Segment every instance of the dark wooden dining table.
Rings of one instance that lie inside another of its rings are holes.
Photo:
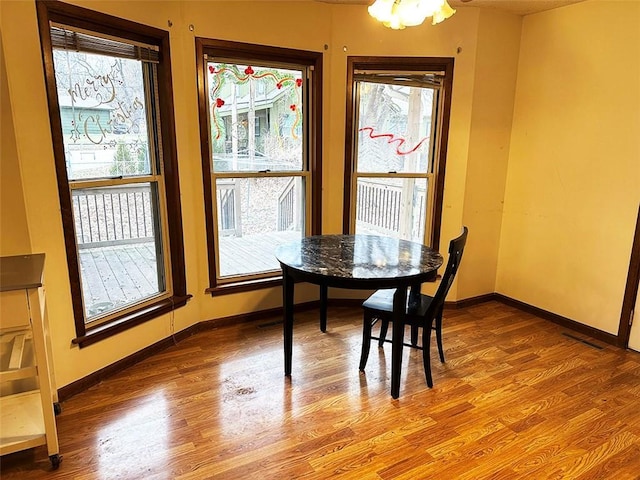
[[[281,266],[283,282],[284,338],[284,370],[286,377],[292,374],[294,288],[295,282],[306,282],[320,285],[320,329],[326,331],[328,288],[365,289],[396,288],[394,296],[394,317],[392,337],[391,378],[391,396],[396,400],[399,396],[404,330],[402,319],[407,302],[407,292],[410,288],[409,301],[419,293],[421,283],[433,279],[443,260],[440,253],[422,244],[385,236],[359,234],[355,235],[336,234],[304,237],[299,240],[279,246],[275,254]]]

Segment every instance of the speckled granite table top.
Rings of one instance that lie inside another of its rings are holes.
[[[395,239],[390,237],[371,235],[319,235],[303,238],[298,241],[279,246],[275,253],[281,265],[308,274],[346,279],[363,280],[387,279],[418,276],[427,272],[432,272],[442,265],[443,259],[439,253],[424,245],[418,243]]]

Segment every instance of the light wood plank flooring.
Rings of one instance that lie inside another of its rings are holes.
[[[434,389],[426,388],[419,351],[405,349],[400,399],[394,400],[389,396],[390,349],[373,346],[365,374],[358,373],[361,338],[360,308],[330,307],[327,334],[319,333],[316,310],[298,314],[294,331],[294,362],[292,379],[283,377],[282,332],[276,318],[201,332],[65,401],[58,422],[62,463],[59,470],[51,472],[44,447],[2,458],[2,479],[331,479],[640,479],[640,354],[604,345],[599,350],[565,335],[565,329],[500,303],[490,302],[464,309],[445,311],[444,342],[447,362],[441,365],[433,348]]]

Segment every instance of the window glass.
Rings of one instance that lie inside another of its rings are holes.
[[[148,298],[156,296],[165,290],[165,276],[158,258],[158,252],[162,255],[162,242],[155,225],[157,218],[154,211],[158,202],[156,183],[143,183],[109,187],[88,188],[72,190],[76,240],[78,247],[85,315],[87,323],[110,312],[128,307]]]
[[[219,245],[220,277],[231,277],[277,271],[281,268],[273,253],[278,245],[301,238],[304,234],[304,222],[303,197],[304,187],[302,177],[279,176],[258,178],[230,178],[218,179],[216,183]]]
[[[451,59],[409,59],[390,57],[348,57],[350,99],[348,103],[347,140],[349,147],[346,160],[350,178],[345,179],[345,206],[346,230],[358,234],[376,234],[423,243],[437,245],[442,197],[442,180],[438,175],[443,166],[446,147],[440,140],[447,134],[448,125],[443,121],[443,112],[449,108],[447,75],[451,75]]]
[[[310,209],[311,183],[309,147],[312,128],[309,112],[310,86],[313,82],[315,54],[305,62],[295,63],[284,60],[290,51],[255,46],[256,58],[249,62],[250,52],[244,57],[234,59],[227,43],[224,49],[204,48],[202,66],[205,80],[206,104],[206,124],[201,120],[201,126],[209,134],[209,158],[203,159],[203,170],[208,172],[211,191],[207,204],[207,213],[210,217],[208,231],[210,245],[210,278],[214,287],[250,282],[279,276],[281,272],[275,253],[277,246],[308,234],[310,230]],[[266,54],[266,50],[273,51],[273,56]],[[299,52],[303,58],[308,54]]]
[[[90,324],[159,296],[166,291],[168,272],[166,268],[161,200],[158,193],[162,188],[162,180],[152,159],[159,155],[149,122],[157,117],[152,106],[158,103],[155,89],[155,63],[113,55],[74,51],[65,46],[53,48],[53,56],[67,175],[72,198],[73,220],[78,257],[85,324]],[[91,40],[90,34],[82,33],[82,39]],[[66,37],[74,35],[73,30],[65,30]],[[101,37],[95,37],[94,42],[99,43]]]
[[[422,243],[424,235],[427,195],[427,183],[425,178],[400,178],[376,177],[370,178],[360,177],[357,182],[356,205],[356,233],[386,235]]]

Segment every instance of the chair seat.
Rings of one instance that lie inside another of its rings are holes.
[[[393,299],[396,289],[382,289],[375,292],[362,303],[363,308],[377,312],[391,314],[393,311]],[[433,297],[420,293],[418,302],[411,302],[410,296],[407,294],[407,305],[405,311],[409,321],[414,316],[422,318],[426,313],[433,300]]]

